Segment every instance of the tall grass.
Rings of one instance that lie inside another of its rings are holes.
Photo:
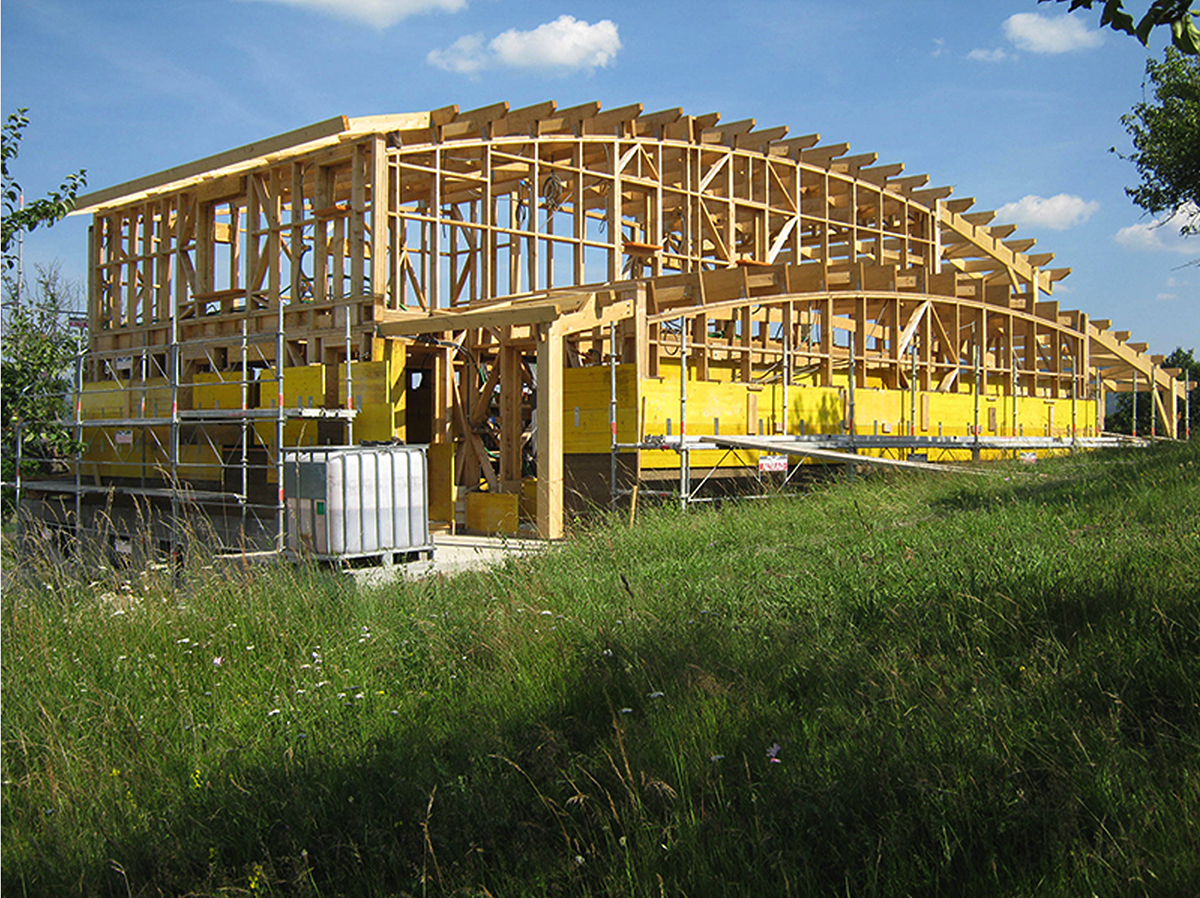
[[[1171,445],[1151,451],[1081,456],[956,479],[873,478],[823,487],[801,499],[688,513],[659,509],[631,528],[614,519],[578,533],[563,548],[483,573],[364,589],[306,566],[250,569],[191,567],[178,587],[168,572],[99,570],[83,581],[30,564],[3,599],[3,877],[26,895],[199,895],[1196,895],[1200,864],[1200,450]]]

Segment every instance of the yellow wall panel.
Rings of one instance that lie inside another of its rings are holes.
[[[126,397],[122,391],[123,385],[115,381],[98,381],[85,384],[81,398],[82,417],[95,419],[128,417]]]
[[[243,400],[243,387],[248,408],[253,404],[253,384],[242,384],[242,372],[198,372],[193,376],[192,407],[197,410],[202,409],[241,410]]]
[[[489,534],[516,534],[518,530],[518,517],[519,497],[515,494],[507,494],[484,492],[467,493],[466,500],[467,528]]]
[[[564,453],[593,453],[609,451],[611,446],[611,427],[609,413],[611,390],[611,376],[609,367],[576,368],[564,370],[563,411]],[[617,407],[618,441],[623,442],[635,442],[638,438],[639,403],[635,367],[627,364],[617,366]]]
[[[389,375],[390,361],[383,360],[371,362],[356,362],[351,367],[351,387],[355,408],[359,411],[354,421],[354,441],[373,440],[385,441],[394,438],[394,407],[392,399],[392,379]],[[344,406],[346,368],[345,364],[337,366],[337,381],[341,388],[342,399],[338,406]]]
[[[435,521],[454,521],[454,486],[455,482],[454,461],[455,446],[449,442],[430,444],[427,451],[429,518]]]

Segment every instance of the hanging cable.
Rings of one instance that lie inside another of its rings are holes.
[[[563,185],[561,181],[555,172],[551,172],[546,178],[543,183],[542,190],[542,195],[547,212],[553,213],[562,205]]]

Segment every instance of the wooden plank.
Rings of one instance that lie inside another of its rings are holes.
[[[953,192],[953,187],[947,186],[921,189],[912,191],[909,195],[911,199],[928,207],[932,207],[936,201],[949,197]]]
[[[683,114],[681,106],[650,113],[639,115],[636,122],[639,133],[648,133],[655,136],[661,128],[679,121]]]
[[[618,126],[622,127],[627,123],[637,119],[644,108],[642,104],[638,103],[601,112],[592,118],[585,120],[581,123],[581,129],[584,134],[595,134],[614,133]]]
[[[335,117],[272,137],[253,142],[235,149],[212,155],[153,174],[84,195],[78,198],[72,214],[87,212],[131,201],[135,198],[149,193],[183,189],[198,178],[210,178],[235,166],[247,165],[269,154],[276,154],[289,150],[311,149],[314,143],[335,139],[350,128],[350,119],[344,116]]]
[[[702,198],[699,203],[699,207],[702,214],[703,222],[712,240],[719,257],[723,261],[728,262],[732,261],[729,248],[717,224],[708,210],[705,202]]]
[[[799,152],[800,162],[828,168],[834,159],[845,154],[850,148],[849,143],[841,143],[804,149]]]
[[[929,174],[918,174],[909,176],[888,178],[885,186],[887,189],[906,194],[910,194],[916,189],[922,187],[928,183],[930,178]]]
[[[799,221],[798,217],[789,218],[774,239],[768,252],[766,260],[766,264],[774,264],[788,239]]]
[[[528,134],[535,130],[535,125],[540,119],[553,115],[556,108],[555,101],[550,100],[509,111],[507,115],[492,124],[492,131],[494,136],[505,135]]]
[[[770,151],[792,156],[804,150],[810,149],[818,144],[820,140],[820,133],[811,134],[776,140],[770,144]]]
[[[586,103],[555,111],[538,122],[536,131],[541,135],[559,132],[575,133],[583,120],[592,118],[600,112],[601,104],[596,101]]]
[[[472,311],[455,311],[443,310],[427,316],[390,319],[386,317],[376,325],[377,335],[386,337],[411,336],[456,330],[536,324],[554,321],[566,312],[578,309],[594,294],[579,293],[575,294],[555,294],[553,300],[523,303],[509,308],[495,309],[486,308]]]
[[[878,154],[872,152],[850,156],[843,156],[833,160],[831,166],[833,171],[851,174],[857,178],[860,170],[865,166],[873,165],[878,160]]]
[[[902,357],[907,350],[913,338],[925,315],[931,307],[931,301],[925,300],[913,313],[900,333],[897,348],[897,356]]]

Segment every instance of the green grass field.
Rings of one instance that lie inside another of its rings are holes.
[[[544,556],[514,560],[490,572],[362,590],[330,573],[305,567],[215,571],[196,561],[177,590],[165,572],[92,571],[80,583],[64,568],[23,561],[3,595],[2,872],[7,895],[410,895],[414,896],[1129,895],[1200,895],[1200,443],[989,468],[984,476],[875,477],[823,485],[800,497],[699,511],[647,510],[635,525],[602,521]]]

